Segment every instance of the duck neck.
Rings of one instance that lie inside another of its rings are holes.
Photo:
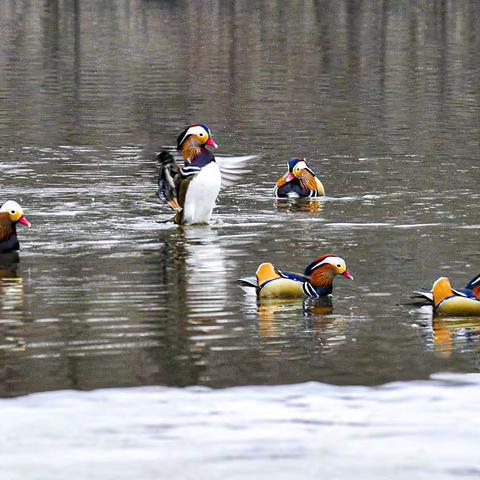
[[[211,162],[216,160],[214,156],[204,145],[194,146],[189,149],[184,151],[182,146],[182,154],[185,161],[185,166],[192,166],[200,168],[204,167]]]
[[[333,281],[335,274],[332,269],[325,265],[314,270],[310,276],[310,282],[316,290],[321,289],[327,291],[327,295],[331,293],[333,289]]]
[[[181,148],[182,156],[185,161],[190,163],[197,157],[201,154],[202,150],[202,146],[190,135],[183,143]]]
[[[6,213],[0,213],[0,253],[9,253],[7,252],[18,250],[19,246],[16,233],[16,228],[15,223],[11,222]]]

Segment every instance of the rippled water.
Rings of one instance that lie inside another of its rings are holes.
[[[431,309],[407,305],[410,292],[445,274],[460,288],[479,271],[479,135],[480,122],[479,5],[474,0],[403,3],[381,2],[257,2],[67,1],[0,2],[0,201],[13,197],[22,204],[33,228],[19,231],[21,243],[20,261],[0,259],[0,396],[9,397],[46,390],[155,385],[220,387],[317,381],[341,385],[377,385],[394,381],[427,379],[436,372],[478,372],[480,323],[474,319],[432,320]],[[172,215],[156,200],[154,151],[173,143],[181,128],[194,120],[208,123],[219,146],[218,155],[261,155],[239,184],[222,192],[210,226],[178,227],[166,222]],[[252,274],[265,259],[287,270],[300,271],[315,257],[329,251],[344,257],[356,281],[336,281],[332,311],[306,307],[300,302],[259,303],[240,289],[236,279]],[[328,197],[315,203],[274,202],[271,195],[274,180],[284,172],[288,158],[304,154],[323,180]],[[423,394],[407,383],[394,405]],[[376,390],[366,390],[366,398],[376,399]],[[460,422],[470,420],[469,412],[459,415]],[[452,391],[442,383],[435,391]]]
[[[344,384],[376,384],[401,379],[425,378],[434,371],[477,371],[476,323],[432,322],[431,311],[404,305],[411,289],[429,285],[439,274],[447,274],[460,286],[478,272],[479,126],[478,61],[477,4],[467,1],[402,9],[363,2],[290,4],[266,2],[256,11],[246,2],[208,4],[148,2],[38,2],[2,4],[0,44],[1,77],[0,142],[3,197],[20,200],[34,228],[20,231],[22,246],[20,263],[3,265],[0,302],[1,395],[7,396],[40,390],[154,384],[219,386],[316,380]],[[221,146],[219,155],[261,154],[241,183],[222,193],[210,227],[179,228],[163,222],[171,216],[155,199],[156,166],[151,153],[173,142],[180,127],[195,119],[208,122]],[[356,281],[337,281],[333,312],[305,308],[299,303],[258,304],[238,287],[236,279],[254,272],[259,262],[267,259],[288,270],[302,270],[315,256],[330,251],[345,257]],[[285,162],[293,155],[306,155],[326,186],[327,198],[307,205],[272,201],[272,183],[285,170]],[[178,28],[186,15],[188,28]]]

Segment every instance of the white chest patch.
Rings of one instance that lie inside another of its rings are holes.
[[[183,216],[183,224],[187,224],[208,223],[220,189],[221,183],[221,175],[220,170],[216,162],[211,162],[200,170],[200,172],[193,178],[188,187],[185,200]]]

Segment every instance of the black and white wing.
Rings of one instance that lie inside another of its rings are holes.
[[[247,155],[249,156],[229,157],[220,157],[216,156],[215,159],[220,169],[221,175],[221,189],[235,184],[242,176],[251,171],[249,164],[260,157],[257,155]]]
[[[180,174],[180,170],[172,154],[166,151],[162,151],[155,157],[159,163],[158,185],[157,192],[158,196],[161,201],[167,204],[175,211],[180,211],[181,208],[178,202],[177,193],[178,178]]]

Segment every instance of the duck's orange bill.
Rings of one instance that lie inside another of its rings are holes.
[[[210,136],[205,143],[210,146],[214,148],[217,148],[218,146]]]
[[[353,280],[354,278],[349,272],[347,269],[346,271],[342,273],[342,276],[348,279]]]
[[[31,225],[30,223],[26,218],[26,217],[22,215],[18,220],[18,224],[19,223],[23,225],[28,228],[32,226]]]

